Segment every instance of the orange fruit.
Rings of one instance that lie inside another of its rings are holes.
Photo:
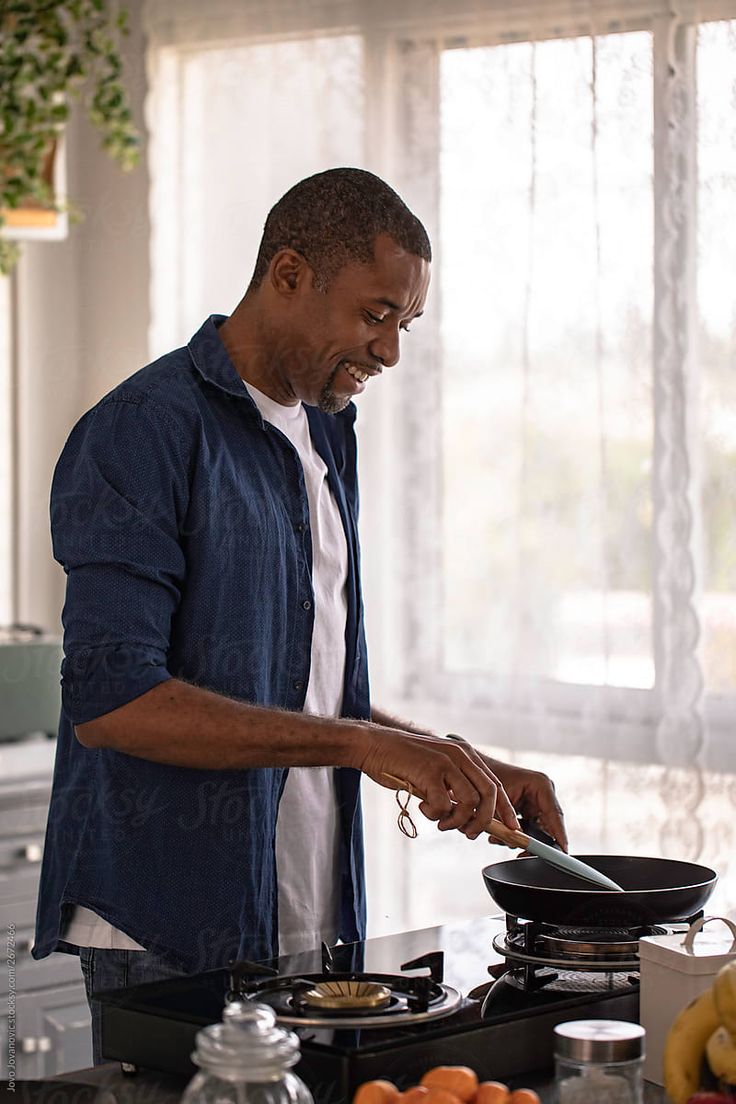
[[[463,1104],[459,1097],[445,1089],[438,1086],[419,1086],[428,1088],[427,1094],[422,1100],[422,1104]]]
[[[480,1082],[476,1095],[474,1104],[509,1104],[510,1093],[508,1088],[505,1084],[494,1081]]]
[[[385,1080],[375,1080],[366,1082],[359,1087],[353,1099],[353,1104],[398,1104],[401,1094],[394,1084]]]
[[[468,1104],[475,1096],[478,1086],[478,1078],[474,1071],[468,1067],[462,1066],[439,1066],[431,1069],[422,1077],[420,1084],[429,1088],[437,1088],[445,1090],[455,1095],[464,1104]]]
[[[508,1100],[507,1104],[541,1104],[540,1098],[535,1091],[528,1089],[518,1089],[512,1092]]]
[[[429,1089],[423,1086],[417,1086],[409,1089],[402,1093],[400,1099],[400,1104],[424,1104],[429,1093]]]

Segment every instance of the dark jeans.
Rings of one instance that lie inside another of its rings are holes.
[[[94,992],[109,989],[116,989],[184,975],[184,971],[172,966],[156,954],[147,951],[80,948],[80,963],[91,1013],[93,1053],[93,1062],[95,1066],[103,1064],[105,1060],[102,1056],[101,1043],[101,1003],[91,998]]]

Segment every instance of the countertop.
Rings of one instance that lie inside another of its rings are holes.
[[[0,1099],[12,1101],[16,1104],[175,1104],[180,1098],[187,1080],[151,1072],[141,1072],[133,1076],[122,1075],[118,1062],[97,1067],[67,1073],[47,1082],[18,1082],[15,1094],[6,1094],[0,1088]],[[538,1092],[544,1104],[554,1104],[554,1093],[550,1076],[527,1076],[522,1079],[514,1079],[511,1087],[531,1087]],[[661,1087],[645,1082],[644,1104],[666,1104],[667,1098]],[[62,1091],[68,1086],[68,1093]]]

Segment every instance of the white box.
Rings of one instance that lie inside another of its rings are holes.
[[[672,1022],[681,1010],[710,986],[721,967],[736,959],[736,924],[724,917],[705,917],[693,923],[687,931],[674,934],[642,937],[639,941],[640,975],[640,1022],[646,1031],[646,1055],[644,1067],[645,1079],[663,1085],[663,1054],[666,1037]],[[703,925],[713,920],[721,920],[731,931],[721,929],[702,931]]]

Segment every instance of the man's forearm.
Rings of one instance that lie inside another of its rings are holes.
[[[420,727],[410,722],[405,721],[373,706],[371,712],[371,721],[380,726],[408,732],[417,735],[427,735],[432,736],[436,734],[426,727]]]
[[[105,747],[153,761],[184,767],[208,769],[236,769],[290,766],[360,766],[365,722],[320,718],[301,713],[265,708],[225,697],[206,689],[172,678],[126,704],[90,722],[75,726],[76,737],[86,747]]]
[[[95,720],[75,726],[76,736],[84,747],[110,749],[160,763],[196,769],[235,769],[313,766],[356,767],[378,784],[393,788],[391,779],[400,779],[422,796],[421,811],[443,829],[459,828],[474,839],[495,812],[511,827],[517,821],[504,790],[472,748],[410,728],[377,710],[372,721],[335,719],[260,707],[226,697],[194,685],[172,678]]]

